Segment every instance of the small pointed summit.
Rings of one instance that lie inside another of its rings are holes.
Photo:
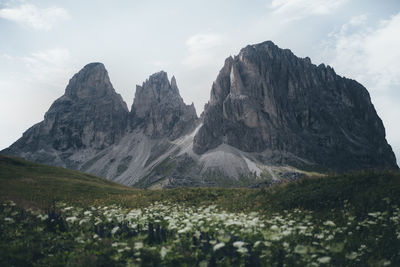
[[[163,77],[167,76],[167,72],[163,71],[165,70],[161,70],[158,72],[154,73],[149,77],[150,79],[156,77]]]
[[[137,86],[131,112],[131,124],[134,129],[139,124],[144,128],[145,134],[153,138],[166,137],[173,139],[184,133],[189,129],[191,129],[197,119],[197,116],[194,108],[185,104],[179,93],[176,80],[174,75],[169,82],[167,72],[161,71],[151,75],[141,86]]]
[[[96,62],[94,63],[90,63],[86,65],[76,74],[71,78],[64,94],[72,98],[77,98],[81,99],[91,97],[99,97],[115,93],[109,78],[108,73],[103,63]]]
[[[179,89],[178,89],[176,81],[175,76],[172,76],[171,81],[171,89],[176,92],[179,93]]]
[[[93,63],[88,63],[88,64],[84,66],[84,69],[94,68],[96,67],[105,69],[105,67],[103,63],[99,62],[91,62]]]

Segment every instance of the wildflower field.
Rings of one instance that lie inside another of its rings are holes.
[[[263,189],[185,188],[159,191],[127,189],[89,176],[75,177],[73,172],[65,174],[61,169],[47,169],[42,166],[20,162],[27,165],[8,165],[0,170],[0,266],[400,266],[400,175],[396,173],[363,173],[301,180],[297,182]],[[53,183],[52,177],[60,184]],[[0,159],[0,168],[4,166]]]

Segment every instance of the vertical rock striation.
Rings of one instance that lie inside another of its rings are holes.
[[[92,63],[87,65],[81,70],[73,76],[65,90],[65,94],[54,102],[46,113],[43,121],[35,125],[26,131],[21,138],[4,151],[9,154],[20,155],[34,161],[70,167],[71,164],[65,159],[77,151],[89,148],[99,150],[117,142],[124,135],[127,124],[128,110],[126,104],[120,95],[116,93],[111,83],[107,72],[103,64],[99,63]]]
[[[211,95],[200,121],[197,117],[194,105],[186,105],[179,93],[175,77],[169,81],[166,72],[161,71],[150,76],[141,86],[137,86],[134,100],[130,112],[119,94],[115,92],[104,65],[100,63],[90,63],[73,76],[65,90],[65,94],[54,102],[44,116],[44,120],[28,129],[23,136],[2,153],[19,156],[37,162],[77,169],[128,185],[147,187],[204,186],[254,186],[294,180],[302,176],[307,169],[342,171],[366,169],[398,169],[393,151],[385,138],[385,129],[372,104],[367,90],[360,84],[353,80],[338,76],[331,67],[322,64],[318,66],[312,64],[309,58],[298,58],[289,50],[280,48],[270,41],[243,48],[237,56],[228,58],[212,86]]]
[[[193,102],[190,106],[185,104],[179,93],[175,77],[172,78],[170,83],[166,72],[161,71],[150,76],[141,86],[137,85],[135,96],[131,111],[131,128],[143,127],[146,135],[152,138],[168,137],[171,141],[193,129],[195,125],[197,117]]]
[[[244,151],[260,153],[260,160],[265,160],[273,154],[276,162],[296,165],[301,167],[306,165],[340,171],[370,168],[389,169],[397,168],[395,157],[385,138],[385,129],[372,104],[367,90],[356,81],[338,76],[332,68],[322,64],[318,66],[312,64],[309,58],[298,58],[289,49],[281,49],[272,42],[268,41],[255,45],[250,45],[242,49],[238,56],[227,58],[224,65],[212,87],[210,101],[206,104],[203,116],[204,122],[194,139],[193,149],[196,153],[201,154],[224,143]]]

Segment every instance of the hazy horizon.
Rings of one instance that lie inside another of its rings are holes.
[[[397,163],[400,157],[400,126],[397,121],[400,114],[400,50],[400,2],[393,0],[384,2],[337,0],[332,1],[312,0],[235,1],[205,1],[201,2],[171,1],[167,2],[157,1],[145,3],[133,1],[112,2],[107,0],[78,2],[41,0],[37,1],[0,0],[0,70],[1,106],[0,125],[1,129],[0,150],[5,148],[22,136],[23,132],[41,120],[53,101],[62,95],[71,77],[90,62],[100,62],[105,65],[115,90],[122,95],[130,110],[137,84],[141,85],[150,75],[161,70],[167,71],[169,80],[175,75],[182,98],[188,104],[194,102],[198,116],[203,110],[204,104],[208,101],[212,84],[227,57],[235,55],[246,45],[270,40],[280,47],[290,49],[297,57],[310,57],[314,65],[322,63],[332,66],[338,75],[357,80],[368,89],[373,103],[386,128],[387,139],[396,154]]]

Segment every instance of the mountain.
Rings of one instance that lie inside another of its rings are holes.
[[[242,49],[237,56],[227,58],[224,65],[212,87],[210,100],[205,108],[203,125],[195,137],[193,146],[196,153],[200,154],[226,144],[243,151],[255,153],[262,162],[274,162],[280,164],[288,164],[302,168],[327,169],[334,171],[343,171],[374,168],[390,169],[397,168],[395,156],[385,137],[385,129],[374,108],[367,90],[356,81],[338,76],[332,68],[322,64],[318,66],[312,64],[309,58],[298,58],[289,49],[281,49],[271,42],[267,41],[256,45],[250,45]]]
[[[190,106],[185,104],[179,93],[175,77],[173,76],[170,83],[166,72],[161,71],[152,75],[140,86],[136,86],[136,91],[134,101],[131,110],[131,124],[134,129],[138,125],[143,124],[144,133],[151,138],[167,137],[172,140],[177,138],[189,130],[194,127],[197,117],[193,102]]]
[[[63,96],[55,101],[46,114],[44,120],[26,131],[20,139],[1,153],[20,156],[30,160],[70,168],[101,176],[123,184],[144,187],[209,186],[261,186],[294,180],[313,171],[322,172],[330,171],[337,172],[366,169],[398,169],[394,154],[386,140],[384,127],[372,104],[367,90],[360,84],[353,80],[338,76],[330,66],[312,64],[309,58],[298,58],[289,50],[280,48],[269,41],[243,48],[237,56],[228,58],[212,86],[210,99],[199,120],[193,104],[187,106],[180,95],[175,77],[168,79],[167,73],[162,71],[152,75],[141,85],[136,87],[135,97],[130,112],[119,94],[113,88],[103,64],[99,63],[88,64],[71,79]]]
[[[65,90],[65,94],[54,102],[46,113],[43,121],[28,129],[18,141],[3,152],[8,154],[21,156],[29,160],[72,168],[79,166],[73,156],[77,151],[88,150],[99,150],[118,142],[124,134],[126,128],[129,111],[121,96],[116,93],[111,83],[104,65],[100,63],[92,63],[87,65],[80,71],[73,76]]]
[[[1,152],[10,155],[20,156],[29,160],[83,171],[125,184],[130,185],[135,183],[167,156],[169,151],[174,147],[173,140],[194,130],[198,121],[194,105],[186,105],[180,96],[175,77],[169,81],[166,72],[161,71],[152,75],[141,86],[137,86],[134,100],[130,113],[120,95],[116,93],[111,83],[104,65],[100,63],[90,63],[74,75],[67,86],[64,95],[55,101],[45,115],[44,120],[27,130],[20,139]]]

